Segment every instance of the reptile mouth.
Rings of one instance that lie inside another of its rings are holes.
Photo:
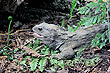
[[[33,35],[38,38],[43,38],[43,36],[42,35],[38,33],[34,33]]]

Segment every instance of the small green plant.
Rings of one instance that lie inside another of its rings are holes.
[[[31,71],[34,71],[38,65],[38,63],[39,59],[37,58],[36,58],[32,60],[30,65],[31,69]]]
[[[80,57],[82,56],[84,50],[86,47],[85,45],[83,48],[79,49],[75,56],[74,60],[73,61],[73,62],[78,63],[84,63],[82,60],[84,59]]]
[[[27,46],[33,48],[33,50],[34,50],[37,52],[41,53],[42,55],[46,55],[38,58],[32,58],[32,61],[30,61],[30,66],[29,66],[31,70],[32,71],[36,70],[37,67],[42,73],[46,67],[46,62],[49,61],[50,63],[49,67],[48,68],[52,70],[54,73],[58,67],[62,67],[60,68],[64,69],[65,64],[63,60],[51,59],[53,58],[47,57],[47,56],[51,54],[56,54],[59,52],[57,50],[53,50],[48,47],[49,46],[45,46],[40,50],[38,49],[36,50],[37,46],[38,48],[39,42],[38,44],[39,40],[36,40],[36,42],[32,44],[31,44]],[[23,61],[19,63],[25,66],[28,66],[26,65],[27,61],[28,60],[25,60],[31,58],[29,57],[27,58],[26,56]],[[17,49],[16,48],[16,50],[17,50]],[[38,52],[38,50],[39,50],[39,51]]]
[[[88,66],[94,66],[96,62],[97,62],[101,59],[98,57],[93,57],[95,58],[87,59],[85,61],[85,65]]]
[[[84,50],[86,47],[85,45],[84,48],[79,49],[75,56],[74,60],[71,62],[76,63],[80,63],[84,65],[85,64],[87,66],[94,66],[96,62],[97,62],[101,59],[100,58],[96,56],[97,57],[92,58],[84,59],[82,55],[83,55]]]
[[[64,21],[64,17],[62,20],[61,27],[65,27]]]
[[[88,27],[90,25],[99,24],[100,22],[100,20],[103,24],[106,17],[106,7],[107,3],[100,0],[97,2],[99,3],[90,2],[92,3],[88,4],[85,6],[78,9],[79,12],[77,13],[81,14],[85,14],[85,15],[89,14],[88,17],[83,17],[79,23],[78,24],[82,26]],[[94,11],[90,12],[90,10],[93,10],[94,8]],[[92,15],[93,14],[95,15]]]
[[[108,34],[108,30],[103,33],[100,33],[96,34],[95,38],[93,39],[91,43],[92,47],[97,46],[99,46],[101,49],[104,45],[105,47],[105,45],[108,40],[108,38],[106,38]]]
[[[39,68],[41,72],[43,72],[45,67],[46,67],[46,62],[48,58],[50,60],[50,64],[55,66],[53,69],[53,66],[50,67],[50,68],[53,72],[55,69],[54,68],[57,68],[59,66],[62,68],[64,68],[64,64],[63,61],[59,60],[61,61],[57,61],[56,59],[52,59],[48,57],[44,56],[42,57],[35,59],[37,58],[33,58],[33,60],[32,60],[30,65],[31,69],[31,71],[33,71],[37,68]],[[45,47],[41,49],[41,53],[45,55],[49,55],[50,48],[47,46],[43,46]],[[51,50],[52,55],[54,52],[54,54],[58,51],[55,51]]]
[[[27,60],[31,58],[30,56],[27,56],[23,59],[24,60],[20,62],[21,65],[28,66],[26,65],[27,61]]]
[[[97,59],[87,59],[87,61],[82,57],[83,53],[84,50],[86,46],[83,48],[79,49],[75,56],[74,60],[59,60],[52,58],[49,57],[51,53],[52,54],[56,54],[59,52],[57,50],[53,50],[48,47],[49,46],[45,46],[41,49],[37,49],[37,51],[36,48],[38,47],[38,40],[33,44],[37,44],[37,46],[37,47],[35,47],[36,45],[32,46],[34,45],[31,45],[27,46],[32,48],[33,46],[33,50],[34,50],[37,52],[43,54],[41,55],[45,55],[44,56],[37,58],[32,57],[30,56],[26,56],[23,60],[23,61],[19,63],[27,67],[30,67],[31,71],[36,71],[34,70],[38,69],[42,72],[44,72],[44,71],[46,68],[49,69],[54,72],[56,72],[56,71],[59,67],[63,69],[66,67],[64,66],[74,66],[74,63],[80,63],[84,65],[84,64],[88,66],[93,65],[95,64],[96,60]],[[29,60],[27,59],[29,59],[32,58],[31,62],[30,60],[30,65],[27,65],[27,63]],[[48,68],[47,68],[47,64],[48,64]],[[15,53],[17,50],[16,48]]]
[[[69,32],[75,32],[78,27],[78,26],[73,25],[73,27],[71,27],[71,26],[67,24],[67,28]],[[63,18],[61,25],[61,27],[65,27],[64,20]]]
[[[10,29],[12,22],[13,19],[11,15],[10,17],[9,15],[8,20],[10,20],[10,21],[8,29],[8,40],[7,38],[8,42],[7,40],[7,47],[6,45],[3,49],[7,48],[9,44],[9,37]]]
[[[0,54],[3,53],[3,55],[8,56],[8,60],[12,60],[11,56],[12,57],[13,57],[12,53],[14,52],[10,52],[10,56],[7,54],[8,50],[7,49],[9,45],[9,35],[12,22],[13,19],[11,15],[10,17],[9,15],[8,20],[10,20],[10,21],[8,29],[8,35],[7,42],[7,46],[3,47],[4,48],[0,50]]]
[[[70,11],[70,15],[69,13],[70,19],[74,16],[72,16],[73,11],[77,4],[77,0],[73,0],[72,7]]]
[[[13,19],[11,15],[10,17],[9,15],[8,20],[10,20],[9,26],[8,29],[8,37],[7,46],[8,48],[9,42],[9,35],[12,22]]]
[[[75,30],[69,25],[67,25],[68,29],[69,32],[73,32]]]
[[[45,55],[39,58],[32,58],[32,61],[30,61],[30,66],[29,66],[31,70],[32,71],[33,71],[37,68],[42,72],[43,72],[46,66],[47,59],[51,62],[49,63],[53,66],[48,67],[53,71],[54,71],[56,67],[57,68],[59,66],[62,68],[64,68],[64,64],[63,61],[57,61],[56,59],[52,59],[49,57],[45,57],[51,54],[55,54],[59,51],[56,50],[52,51],[54,50],[49,50],[51,49],[47,46],[44,46],[41,50],[37,49],[36,49],[39,45],[41,43],[37,43],[41,40],[36,40],[35,43],[29,45],[27,46],[34,49],[32,50],[36,50],[35,51],[42,54],[43,55]],[[26,65],[27,61],[26,59],[28,58],[24,58],[24,60],[19,64],[25,65],[23,66],[28,66]],[[49,54],[49,52],[50,52],[50,53]],[[55,66],[55,67],[54,68],[54,66]]]
[[[98,2],[97,3],[91,2],[85,6],[84,7],[80,7],[77,9],[79,14],[83,15],[82,14],[87,16],[85,17],[84,17],[78,22],[78,26],[74,29],[75,32],[78,28],[79,27],[84,26],[82,27],[87,27],[91,25],[102,23],[107,22],[105,21],[106,17],[107,17],[108,23],[108,30],[106,31],[99,36],[99,35],[98,33],[94,39],[93,39],[91,43],[92,47],[97,46],[99,46],[101,48],[106,45],[104,44],[106,43],[108,39],[104,37],[108,35],[106,34],[105,36],[105,33],[109,32],[109,43],[110,41],[110,31],[107,31],[110,30],[109,17],[109,5],[110,1],[108,0],[107,2],[103,2],[103,0],[98,0]],[[71,13],[73,9],[71,9],[71,12],[69,13]],[[92,9],[92,13],[91,11]],[[74,9],[74,6],[73,7]],[[107,16],[106,15],[107,13]],[[103,40],[100,40],[101,39]]]
[[[42,73],[46,65],[46,61],[47,59],[46,58],[42,58],[39,63],[40,67],[39,65],[39,68]]]

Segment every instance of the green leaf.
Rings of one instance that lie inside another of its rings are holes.
[[[45,55],[49,55],[49,52],[50,48],[46,48],[46,51],[44,53]]]
[[[15,54],[19,49],[17,47],[14,51]]]
[[[93,23],[94,16],[90,18],[90,22],[88,23]]]
[[[90,3],[94,5],[94,7],[97,7],[101,4],[92,2]]]
[[[91,12],[90,12],[88,17],[90,18],[91,16]]]
[[[51,54],[54,54],[54,52],[55,51],[51,50]]]
[[[23,59],[27,60],[25,59],[30,59],[30,56],[27,56]]]
[[[61,24],[62,27],[65,27],[64,22],[64,17]]]
[[[98,44],[94,43],[92,46],[92,48],[96,46]]]
[[[100,48],[101,50],[104,45],[103,43],[102,43],[101,43]]]
[[[98,37],[102,35],[101,33],[97,33],[96,36]]]
[[[85,45],[84,47],[79,49],[76,55],[76,57],[80,57],[83,53],[83,52],[86,47]]]
[[[31,71],[34,71],[36,68],[38,64],[38,60],[40,59],[34,59],[31,63],[31,65],[30,63]]]
[[[104,1],[102,0],[98,0],[98,3],[102,3]]]
[[[51,59],[50,61],[51,65],[54,64],[58,64],[58,61],[55,59]]]
[[[106,43],[106,42],[104,40],[103,45],[104,47]]]
[[[99,23],[101,18],[101,13],[98,17],[97,23]]]
[[[77,28],[74,28],[74,33],[80,26],[80,24],[75,27]]]
[[[77,9],[79,12],[77,13],[84,14],[87,9],[89,8],[86,7],[82,7]]]
[[[93,58],[95,59],[95,62],[97,62],[101,59],[98,57]]]
[[[63,61],[64,60],[60,60],[59,62],[58,60],[58,65],[62,68],[64,69],[64,65],[65,65]]]
[[[73,62],[77,63],[79,60],[76,56],[73,61]]]
[[[100,11],[101,6],[100,5],[96,8],[95,13],[95,14]]]
[[[98,16],[95,16],[93,23],[96,23],[97,19]]]
[[[103,12],[106,11],[106,4],[102,4],[102,8],[101,9]]]
[[[84,14],[87,10],[88,8],[86,6],[85,9],[79,14]]]
[[[78,11],[82,11],[87,7],[80,7],[76,10]]]
[[[58,52],[58,50],[52,50],[51,48],[51,54],[57,54]]]
[[[101,40],[97,40],[96,44],[98,44],[100,41]]]
[[[95,7],[95,4],[92,2],[86,5],[87,6],[91,8]]]
[[[85,13],[85,15],[89,13],[88,12],[91,10],[89,8]]]
[[[105,11],[100,14],[104,17],[106,17],[106,12]]]
[[[87,66],[90,66],[90,63],[89,65],[90,61],[88,58],[85,62],[86,67]]]
[[[56,71],[55,67],[50,67],[50,68],[54,73]]]
[[[40,65],[39,68],[42,73],[44,69],[44,66],[47,64],[45,64],[47,60],[47,59],[44,58],[40,60],[39,65]]]
[[[104,42],[106,43],[108,39],[105,39]]]
[[[35,41],[35,45],[39,45],[40,43],[39,44],[40,40],[38,39],[36,40]]]
[[[102,19],[102,22],[103,24],[106,17],[104,16]]]
[[[94,44],[96,39],[93,39],[91,43],[92,46]]]
[[[102,40],[103,41],[105,39],[105,35],[102,35],[101,41]]]
[[[72,7],[70,13],[70,20],[72,17],[72,13],[77,4],[77,0],[74,0],[72,4]]]
[[[100,40],[99,40],[101,35],[103,34],[99,33],[97,34],[96,35],[96,36],[92,41],[91,43],[92,47],[100,45]]]
[[[41,51],[42,54],[44,54],[44,47]]]
[[[90,62],[93,67],[95,64],[94,58],[89,60],[91,61]]]
[[[24,60],[19,63],[22,65],[28,66],[24,63],[26,63],[26,60]]]
[[[106,31],[105,33],[106,37],[108,35],[108,31]]]
[[[70,32],[74,31],[73,30],[73,28],[69,25],[67,25],[69,33]]]

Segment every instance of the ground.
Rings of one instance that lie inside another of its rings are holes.
[[[36,45],[34,43],[36,43],[35,38],[34,40],[32,36],[31,37],[28,35],[27,30],[22,30],[17,32],[15,32],[19,34],[19,36],[13,35],[14,33],[10,36],[10,43],[9,48],[5,49],[6,50],[1,53],[0,54],[0,71],[4,73],[10,72],[8,73],[17,72],[22,72],[20,73],[25,72],[25,73],[27,72],[31,73],[32,72],[38,72],[38,73],[42,71],[41,70],[38,66],[37,66],[35,70],[34,71],[30,71],[32,70],[30,67],[31,64],[33,60],[37,58],[39,59],[38,61],[40,62],[42,58],[43,55],[40,53],[45,53],[40,51],[45,51],[45,49],[44,48],[48,49],[47,48],[43,43],[38,41]],[[74,57],[68,60],[62,60],[58,61],[57,59],[53,59],[60,63],[61,62],[63,62],[62,65],[65,63],[67,64],[65,66],[64,64],[64,68],[63,70],[63,66],[59,65],[60,66],[56,66],[58,68],[55,68],[56,72],[61,73],[76,73],[81,72],[92,73],[96,73],[96,72],[100,73],[104,72],[102,73],[107,73],[107,71],[110,71],[110,53],[109,46],[110,48],[109,44],[110,45],[109,43],[101,49],[99,47],[95,47],[88,50],[84,50],[82,54],[80,56]],[[48,50],[48,54],[49,53],[47,56],[45,64],[44,69],[42,72],[49,72],[53,71],[49,69],[53,66],[51,65],[55,65],[54,66],[56,65],[50,63],[49,59],[50,60],[53,60],[48,57],[50,57],[49,54],[50,54],[51,50]],[[2,41],[1,47],[2,45],[1,50],[2,48],[2,47],[6,45],[5,43],[7,36],[3,38],[5,39],[0,40],[5,42],[4,44]],[[24,42],[25,43],[27,42],[25,41],[30,42],[26,44],[31,45],[31,49],[28,45],[28,48],[25,44],[23,47]],[[94,61],[93,65],[92,63],[92,59],[95,58],[97,59],[95,60]],[[32,48],[36,48],[38,49],[35,51],[36,50]],[[82,59],[80,59],[76,57],[80,57]],[[31,58],[27,58],[27,60],[26,57],[30,57]],[[87,61],[88,62],[83,62],[83,61]],[[23,61],[25,61],[24,58],[25,60],[26,58],[26,62]],[[75,61],[72,63],[70,62]],[[80,62],[82,61],[83,63]],[[28,31],[30,31],[29,29]],[[33,41],[31,40],[33,39]],[[33,47],[32,46],[33,43]],[[44,50],[42,50],[43,48]],[[13,41],[15,42],[12,42]],[[39,51],[41,52],[38,52]],[[76,61],[78,62],[75,62]],[[21,64],[22,63],[24,64]],[[71,65],[68,65],[69,64]]]

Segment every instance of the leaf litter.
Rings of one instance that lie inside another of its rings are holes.
[[[69,61],[69,60],[61,60],[62,62],[62,66],[60,63],[59,66],[55,66],[55,64],[54,63],[52,67],[49,60],[51,59],[48,59],[51,53],[50,49],[46,56],[45,53],[43,54],[40,53],[45,46],[45,45],[41,43],[43,42],[38,42],[41,44],[33,44],[37,41],[29,41],[33,39],[33,37],[27,36],[26,31],[25,33],[19,30],[19,34],[18,32],[15,32],[15,33],[20,36],[16,36],[13,34],[9,36],[13,36],[11,37],[10,38],[10,44],[8,50],[7,48],[8,52],[7,53],[13,52],[14,51],[13,55],[12,60],[8,60],[8,56],[3,55],[3,52],[0,53],[0,72],[5,72],[3,73],[12,72],[20,72],[18,73],[26,72],[24,73],[28,72],[30,73],[30,72],[51,72],[55,73],[53,71],[55,70],[55,72],[60,73],[66,73],[83,72],[89,73],[92,72],[106,72],[108,71],[109,73],[110,65],[110,51],[108,50],[109,46],[109,44],[108,44],[102,49],[101,49],[98,47],[93,47],[93,48],[88,50],[84,50],[84,53],[80,56],[81,60],[79,61],[78,62],[76,57],[76,62],[71,63],[73,59]],[[96,63],[93,63],[93,67],[90,63],[90,62],[93,59],[91,58],[95,58],[97,55],[100,59],[101,60],[94,62]],[[5,37],[1,37],[0,41],[1,40],[7,41],[6,40],[7,35],[5,33]],[[32,44],[36,45],[38,47],[28,47],[28,44],[33,46]],[[4,42],[0,42],[3,44],[0,44],[2,46],[1,48],[6,45]],[[84,60],[88,61],[88,64],[86,64],[82,61],[86,61]],[[63,67],[63,63],[67,64],[69,65],[64,65],[64,69]],[[27,38],[29,43],[26,42]],[[34,70],[32,71],[32,69],[31,68],[34,68]],[[56,58],[56,61],[59,62],[61,61],[57,61],[57,59]],[[57,68],[54,69],[54,67],[55,67]],[[25,58],[28,57],[30,58]],[[46,64],[41,64],[44,63]],[[89,60],[87,59],[91,59]],[[30,69],[30,65],[31,67]],[[25,44],[27,45],[24,45]],[[46,58],[43,58],[44,57]],[[43,60],[44,59],[46,60]],[[20,64],[21,63],[23,64]],[[34,64],[31,64],[32,63]],[[45,70],[42,70],[43,69]]]

